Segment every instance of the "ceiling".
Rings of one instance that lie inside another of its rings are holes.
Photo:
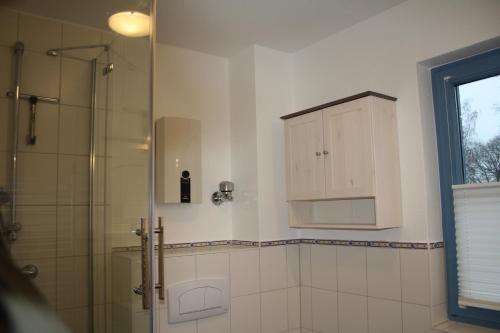
[[[252,44],[256,44],[287,52],[294,52],[335,33],[399,4],[405,0],[158,0],[158,41],[164,43],[212,54],[227,57]],[[0,0],[8,6],[24,11],[106,29],[106,20],[110,13],[127,9],[146,11],[148,0]]]

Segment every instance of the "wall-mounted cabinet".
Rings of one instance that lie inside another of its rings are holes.
[[[371,92],[361,94],[282,117],[285,121],[285,134],[287,197],[289,205],[289,222],[291,227],[306,228],[379,229],[393,228],[401,225],[401,195],[395,98]]]

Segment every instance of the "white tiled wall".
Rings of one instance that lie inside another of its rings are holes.
[[[50,303],[74,332],[86,332],[88,304],[87,266],[88,262],[87,234],[88,228],[88,178],[90,126],[90,81],[91,71],[90,62],[81,55],[75,53],[76,59],[65,56],[50,57],[45,50],[71,44],[85,44],[87,39],[99,43],[104,34],[97,30],[16,12],[0,7],[0,60],[2,68],[0,79],[0,187],[9,188],[10,182],[7,177],[10,163],[12,104],[5,96],[6,90],[12,90],[13,45],[18,40],[25,44],[22,72],[21,93],[61,98],[61,105],[38,102],[36,129],[37,140],[35,145],[28,145],[26,139],[29,123],[29,105],[27,101],[21,101],[19,129],[18,168],[18,221],[22,226],[18,240],[12,244],[12,253],[19,266],[34,264],[39,267],[40,274],[34,281]]]
[[[229,279],[231,288],[230,309],[226,314],[184,323],[168,324],[167,307],[164,301],[158,301],[158,324],[161,333],[267,333],[298,332],[300,328],[300,319],[299,258],[299,245],[287,245],[261,248],[234,248],[226,247],[195,250],[168,250],[165,263],[166,282],[168,286],[176,283],[198,279],[225,277]],[[115,253],[113,257],[113,273],[118,277],[115,281],[113,313],[117,314],[113,320],[120,321],[125,318],[135,318],[133,314],[142,312],[141,298],[131,293],[131,287],[139,284],[139,276],[135,270],[139,268],[139,253]],[[133,322],[127,330],[123,323],[118,322],[113,325],[122,332],[141,332],[133,330]]]
[[[446,304],[444,266],[444,249],[424,250],[305,244],[300,244],[301,295],[301,315],[303,332],[328,333],[332,332],[347,333],[361,333],[365,332],[376,333],[427,333],[432,332],[431,326],[446,319]]]
[[[329,333],[431,333],[433,325],[446,319],[446,311],[443,268],[444,249],[423,250],[306,244],[292,245],[255,248],[222,247],[218,248],[168,250],[166,257],[166,269],[167,285],[208,277],[229,277],[231,289],[231,302],[229,312],[223,315],[179,324],[168,324],[166,303],[158,301],[158,323],[161,333],[247,333],[278,333],[282,332]],[[114,253],[113,272],[117,278],[114,292],[116,305],[113,313],[120,314],[113,318],[120,321],[124,318],[139,318],[142,310],[140,297],[132,294],[130,286],[138,285],[139,253]],[[424,294],[413,299],[402,292],[404,284],[414,294]],[[129,326],[117,322],[113,327],[135,327],[132,321]],[[428,304],[418,304],[422,300],[429,300]],[[409,268],[414,272],[402,273]]]

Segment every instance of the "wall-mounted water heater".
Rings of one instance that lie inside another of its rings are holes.
[[[155,153],[156,169],[156,200],[158,204],[169,203],[201,203],[201,122],[198,120],[176,117],[162,117],[156,121],[156,149]]]

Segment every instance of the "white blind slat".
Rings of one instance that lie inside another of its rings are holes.
[[[491,309],[500,309],[500,183],[488,183],[486,184],[477,184],[453,186],[457,255],[457,261],[459,296],[459,305],[470,306]]]

